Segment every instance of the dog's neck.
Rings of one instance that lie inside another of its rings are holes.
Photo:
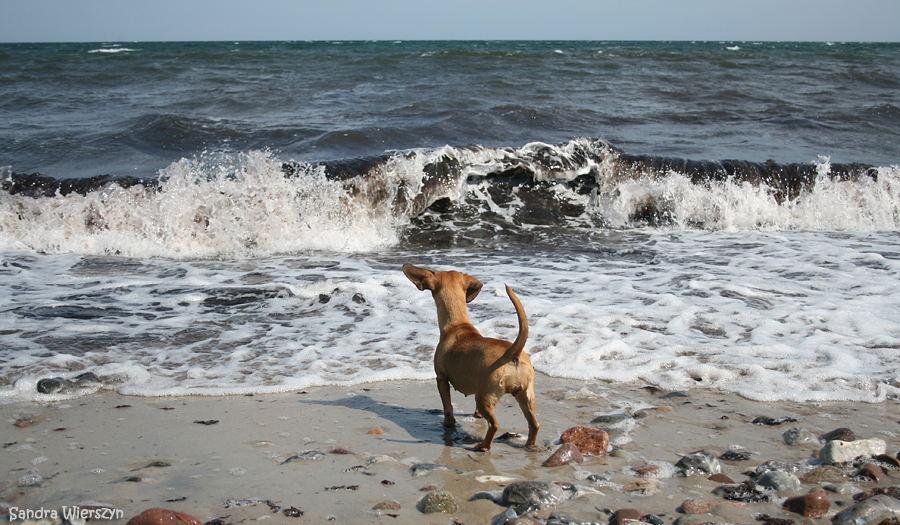
[[[452,329],[467,325],[473,326],[468,316],[464,292],[456,294],[446,290],[433,295],[437,307],[438,317],[438,323],[442,337]]]

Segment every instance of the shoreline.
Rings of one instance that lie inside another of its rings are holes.
[[[447,432],[441,425],[440,400],[433,381],[393,381],[342,387],[316,387],[293,393],[243,396],[150,398],[125,396],[109,391],[61,402],[17,402],[0,405],[0,422],[5,428],[1,452],[0,504],[11,509],[62,513],[62,507],[122,511],[107,523],[123,523],[149,508],[160,507],[187,513],[206,523],[216,519],[229,523],[275,518],[275,523],[332,521],[342,523],[488,523],[507,509],[488,499],[469,500],[481,491],[496,495],[514,481],[560,482],[580,495],[532,514],[545,521],[552,512],[565,512],[578,521],[607,522],[615,511],[628,508],[659,517],[662,523],[704,523],[711,514],[688,515],[678,510],[689,498],[718,503],[727,501],[711,492],[723,483],[708,480],[709,475],[675,476],[675,464],[685,455],[705,450],[719,456],[728,451],[749,453],[749,460],[719,460],[723,474],[740,484],[765,461],[776,460],[796,464],[801,472],[812,470],[823,442],[789,446],[781,435],[790,428],[803,427],[817,437],[839,428],[850,428],[858,439],[879,438],[886,443],[886,453],[895,457],[900,447],[900,402],[761,403],[718,391],[695,390],[673,395],[640,385],[557,379],[538,373],[536,383],[539,451],[528,451],[509,441],[497,440],[488,454],[470,450],[487,425],[471,416],[475,401],[453,391],[458,428]],[[749,503],[743,508],[720,504],[711,510],[715,519],[750,524],[758,513],[802,523],[822,523],[854,503],[852,494],[827,493],[832,505],[823,518],[808,518],[780,508],[784,498],[806,494],[821,485],[804,482],[799,489],[774,493],[774,502]],[[584,463],[550,467],[540,466],[557,448],[561,432],[578,425],[609,431],[612,455],[585,458]],[[502,433],[526,433],[525,421],[513,397],[505,396],[496,407]],[[450,514],[424,514],[417,508],[427,493],[423,488],[451,492],[460,510]],[[900,470],[889,470],[881,483],[851,480],[854,490],[900,485]],[[599,415],[629,414],[619,424],[590,423]],[[776,425],[751,424],[759,415],[786,422]],[[410,469],[420,463],[441,465],[449,469]],[[381,511],[372,508],[391,500]]]

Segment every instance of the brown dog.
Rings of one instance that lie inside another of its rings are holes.
[[[489,425],[487,433],[475,450],[488,451],[499,428],[494,411],[495,405],[504,394],[511,394],[516,398],[527,420],[529,431],[526,448],[534,449],[539,425],[535,414],[534,371],[528,355],[523,351],[528,334],[528,323],[523,307],[514,292],[507,286],[506,291],[516,309],[519,326],[518,336],[513,343],[501,340],[482,337],[468,318],[466,304],[477,296],[483,284],[472,276],[454,271],[436,272],[405,264],[402,272],[421,290],[430,289],[437,307],[440,338],[435,354],[434,364],[444,415],[444,426],[453,427],[455,423],[450,397],[450,385],[465,395],[475,394],[477,416],[483,416]]]

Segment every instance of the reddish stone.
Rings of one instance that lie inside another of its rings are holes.
[[[825,434],[821,436],[821,439],[826,442],[834,440],[837,440],[850,442],[855,441],[855,434],[848,428],[839,428]]]
[[[659,479],[649,478],[647,479],[643,479],[625,486],[621,489],[623,493],[647,496],[655,494],[659,491],[662,483]]]
[[[644,477],[652,476],[659,473],[660,468],[658,465],[651,465],[643,467],[635,467],[631,469],[639,476]]]
[[[877,483],[881,483],[884,478],[886,474],[882,468],[872,463],[866,463],[859,471],[857,474],[858,477],[871,479]]]
[[[620,509],[614,512],[610,519],[609,524],[612,525],[621,525],[629,521],[640,521],[642,516],[641,512],[636,509],[630,508],[625,509]]]
[[[199,519],[184,513],[161,508],[151,508],[132,518],[127,523],[127,525],[204,525]]]
[[[401,510],[401,504],[395,500],[387,500],[377,504],[373,506],[373,510]]]
[[[718,502],[712,502],[696,499],[688,499],[683,502],[680,508],[681,512],[688,514],[702,514],[710,512],[713,508],[722,503]]]
[[[714,474],[707,479],[720,483],[727,484],[735,484],[736,482],[726,475],[719,473],[720,474]]]
[[[571,463],[579,463],[583,462],[583,456],[576,445],[569,443],[564,443],[561,447],[554,452],[542,465],[544,467],[554,467]]]
[[[367,434],[376,435],[382,435],[384,434],[384,430],[379,428],[373,428],[367,432]]]
[[[427,492],[434,491],[438,489],[438,487],[434,485],[428,485],[419,489],[420,491]]]
[[[593,456],[601,456],[606,455],[609,444],[609,435],[606,431],[581,426],[570,428],[563,433],[560,439],[561,443],[570,443],[574,444],[582,455]]]
[[[830,501],[824,493],[818,492],[814,492],[806,495],[788,498],[783,504],[783,508],[806,517],[818,518],[823,516],[828,512],[830,505]]]

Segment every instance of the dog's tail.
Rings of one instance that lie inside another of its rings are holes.
[[[504,352],[504,357],[509,359],[518,358],[525,346],[529,331],[527,318],[523,307],[519,299],[510,287],[506,285],[506,291],[516,310],[518,320],[519,328],[518,336],[509,348]]]

